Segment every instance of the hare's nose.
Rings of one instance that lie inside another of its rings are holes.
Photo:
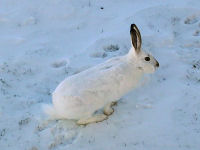
[[[156,67],[159,67],[159,64],[156,60]]]

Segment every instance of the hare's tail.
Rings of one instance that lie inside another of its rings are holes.
[[[50,118],[51,119],[60,119],[61,118],[59,114],[57,112],[53,105],[48,104],[44,104],[46,105],[43,105],[43,109],[46,115],[47,114]]]

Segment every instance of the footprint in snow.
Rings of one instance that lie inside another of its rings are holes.
[[[200,30],[196,30],[193,34],[193,36],[200,36]]]
[[[99,51],[97,52],[95,52],[90,55],[91,57],[98,58],[103,58],[107,57],[107,54],[105,52]]]
[[[51,64],[52,67],[55,68],[59,68],[65,66],[67,63],[67,61],[63,60],[59,61],[57,61]]]
[[[37,133],[41,136],[44,134],[48,133],[46,132],[48,131],[52,138],[52,139],[48,145],[48,149],[51,150],[56,149],[61,146],[66,146],[74,143],[77,138],[78,138],[80,133],[80,129],[75,123],[75,122],[68,120],[61,120],[57,121],[53,120],[48,120],[41,122],[36,129]]]
[[[114,52],[119,50],[121,48],[116,44],[110,44],[112,45],[105,46],[103,47],[104,51],[109,52]]]
[[[111,45],[104,46],[103,49],[105,51],[98,51],[91,54],[90,56],[96,58],[104,58],[108,56],[107,52],[114,52],[119,50],[121,48],[116,44],[109,44]]]
[[[193,24],[199,21],[198,17],[196,15],[192,15],[192,16],[187,17],[184,22],[186,24]]]

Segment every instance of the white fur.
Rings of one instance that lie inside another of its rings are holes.
[[[113,58],[105,62],[84,71],[75,75],[69,77],[60,83],[56,89],[53,93],[53,108],[48,108],[47,113],[51,115],[51,116],[55,118],[78,119],[91,116],[95,111],[103,107],[110,102],[119,100],[118,99],[122,96],[132,89],[132,88],[136,87],[138,83],[144,72],[136,67],[138,67],[137,61],[133,48],[132,48],[128,54],[124,56],[118,57]]]
[[[117,100],[129,91],[137,86],[140,79],[144,73],[151,73],[155,71],[155,63],[157,62],[152,56],[142,51],[136,53],[134,47],[132,47],[128,54],[119,57],[115,57],[105,62],[74,75],[67,78],[59,84],[53,93],[53,106],[47,107],[46,112],[52,117],[58,119],[72,119],[79,120],[84,118],[88,118],[92,117],[93,113],[98,110],[104,107],[110,103]],[[144,56],[150,56],[151,61],[145,63]]]

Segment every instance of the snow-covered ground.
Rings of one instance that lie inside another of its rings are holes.
[[[171,0],[165,1],[159,0],[63,0],[0,0],[0,150],[115,150],[200,150],[200,7],[200,0]],[[47,117],[42,110],[42,105],[51,103],[51,93],[64,78],[73,74],[77,73],[112,57],[125,54],[131,46],[130,42],[129,27],[131,23],[136,23],[140,30],[143,38],[143,49],[153,54],[159,60],[160,68],[155,74],[147,76],[144,85],[124,96],[115,107],[115,112],[108,120],[98,123],[85,126],[78,126],[72,121],[65,120],[46,122]],[[120,49],[111,50],[111,44]]]

